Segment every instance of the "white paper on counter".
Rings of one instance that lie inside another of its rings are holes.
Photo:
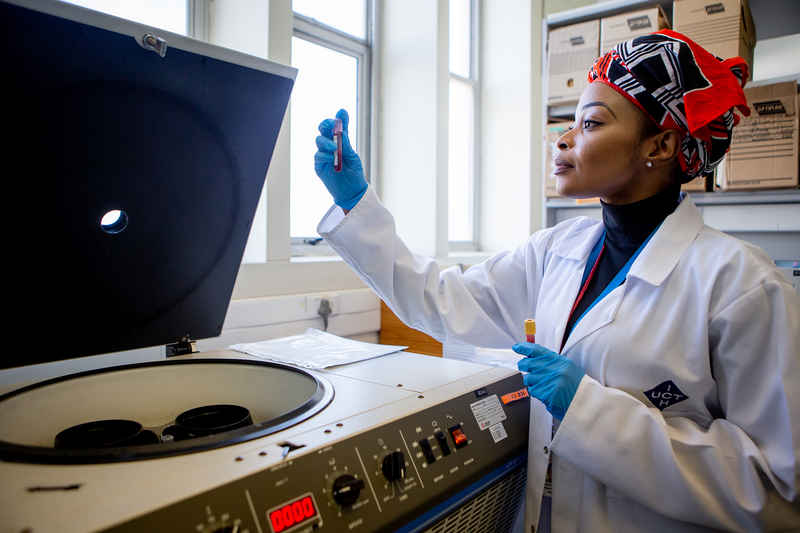
[[[368,343],[347,339],[312,328],[308,328],[303,334],[256,343],[236,344],[229,348],[271,361],[289,364],[309,369],[317,370],[333,366],[351,363],[377,357],[404,350],[408,346],[399,346]]]

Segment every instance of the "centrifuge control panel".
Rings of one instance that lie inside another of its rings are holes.
[[[197,533],[289,533],[317,531],[393,531],[416,519],[474,483],[513,469],[522,461],[527,447],[529,400],[524,398],[506,403],[509,394],[524,387],[520,375],[513,375],[478,390],[321,448],[309,450],[292,446],[303,446],[301,441],[288,442],[281,462],[255,474],[154,512],[109,530],[115,533],[147,531],[193,531]]]

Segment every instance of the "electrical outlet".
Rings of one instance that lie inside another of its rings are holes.
[[[320,318],[319,311],[322,299],[328,299],[332,311],[329,316],[335,316],[340,314],[340,295],[337,294],[333,295],[307,296],[305,300],[306,319]]]

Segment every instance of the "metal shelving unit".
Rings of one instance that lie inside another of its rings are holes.
[[[780,204],[800,204],[800,189],[784,189],[782,190],[747,191],[736,191],[720,193],[702,193],[694,192],[690,193],[695,204],[699,206],[726,205]],[[568,198],[547,198],[547,208],[552,209],[574,209],[591,207],[597,204],[578,204],[575,200]]]
[[[710,225],[763,247],[776,259],[800,259],[800,189],[780,190],[712,192],[708,193],[690,193],[692,199]],[[543,95],[547,93],[547,46],[548,34],[551,29],[660,5],[672,23],[672,0],[614,0],[549,15],[542,22],[542,73]],[[574,199],[544,197],[542,226],[551,227],[561,221],[576,216],[585,215],[600,219],[601,209],[599,204],[577,203]],[[563,102],[556,106],[547,106],[546,97],[542,101],[543,109],[542,139],[546,121],[550,118],[556,119],[573,118],[576,102]],[[542,142],[542,162],[546,161]],[[548,170],[543,168],[543,177]],[[776,254],[789,255],[777,257]]]

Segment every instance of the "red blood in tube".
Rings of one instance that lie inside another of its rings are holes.
[[[526,319],[524,325],[526,337],[526,341],[530,343],[535,343],[535,335],[536,331],[535,322],[533,319]]]
[[[334,153],[334,170],[337,172],[341,172],[342,168],[342,134],[343,128],[342,119],[335,119],[335,124],[333,130],[333,139],[336,144],[336,149]]]

